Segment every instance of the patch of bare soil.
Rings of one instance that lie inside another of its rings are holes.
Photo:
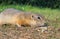
[[[42,33],[40,27],[18,27],[11,25],[5,25],[7,26],[4,25],[2,26],[0,26],[0,39],[60,39],[60,29],[57,29],[56,27],[56,29],[52,26],[48,26],[48,30],[46,30],[43,32]]]

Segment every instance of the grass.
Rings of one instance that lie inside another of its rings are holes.
[[[55,9],[45,8],[41,8],[32,6],[24,5],[1,5],[0,8],[0,12],[7,8],[14,8],[28,12],[39,13],[43,15],[48,19],[54,21],[54,20],[59,22],[60,24],[60,9]],[[57,22],[53,24],[55,25],[56,26],[57,26]]]

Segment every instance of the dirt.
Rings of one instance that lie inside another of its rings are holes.
[[[0,26],[0,39],[60,39],[60,29],[58,28],[56,28],[52,26],[48,26],[48,29],[43,32],[42,33],[40,27],[19,27],[12,25],[2,25],[4,26]]]

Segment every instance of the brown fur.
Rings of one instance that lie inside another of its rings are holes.
[[[19,26],[25,25],[28,26],[40,26],[44,25],[45,21],[44,17],[43,16],[39,14],[35,14],[26,12],[20,11],[12,8],[8,8],[10,9],[7,9],[2,12],[1,11],[0,18],[0,24],[9,24],[7,23],[12,24]],[[39,17],[39,18],[38,19],[38,17]]]

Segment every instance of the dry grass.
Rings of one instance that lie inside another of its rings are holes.
[[[32,27],[34,26],[28,27],[20,27],[20,28],[16,26],[8,25],[2,25],[4,26],[0,26],[0,39],[60,39],[60,29],[58,28],[56,28],[52,26],[48,26],[48,29],[43,32],[42,33],[40,27]]]

